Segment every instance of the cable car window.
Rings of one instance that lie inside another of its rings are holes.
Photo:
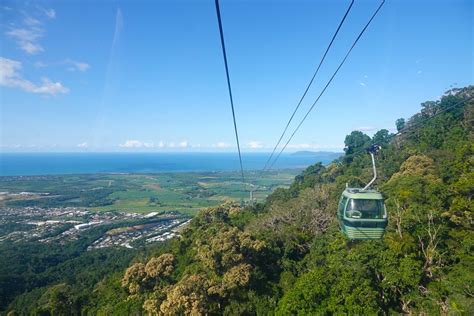
[[[338,210],[338,216],[341,216],[342,217],[344,213],[344,209],[346,204],[346,202],[348,198],[344,196],[340,199]]]
[[[348,199],[347,197],[343,197],[340,201],[340,207],[344,208],[347,200]]]
[[[350,218],[371,219],[379,219],[383,218],[384,210],[383,200],[358,199],[351,199],[347,206],[346,216]]]

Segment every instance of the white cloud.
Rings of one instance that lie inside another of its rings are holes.
[[[188,141],[184,140],[178,143],[173,142],[169,142],[167,145],[164,141],[159,141],[156,145],[152,142],[145,142],[138,140],[128,140],[123,143],[118,145],[120,146],[118,147],[125,148],[157,148],[161,149],[166,148],[187,148],[192,147],[191,146]],[[196,146],[192,146],[194,149],[195,147]]]
[[[366,85],[367,84],[363,82],[359,82],[359,85],[365,87]]]
[[[72,66],[69,68],[68,69],[72,71],[79,71],[84,72],[90,68],[90,65],[84,62],[79,62],[74,60],[68,59],[64,62]]]
[[[15,144],[13,145],[0,145],[0,148],[17,149],[21,148],[23,147],[19,144]]]
[[[44,30],[42,27],[43,24],[42,19],[38,19],[28,15],[21,21],[22,27],[16,27],[12,26],[5,34],[13,39],[16,43],[19,48],[28,54],[32,55],[44,51],[43,47],[39,44],[39,40],[44,36]],[[37,5],[37,9],[47,17],[51,19],[55,18],[56,14],[55,9],[48,9],[38,6]]]
[[[29,86],[29,89],[25,89],[26,91],[34,93],[45,94],[55,95],[59,93],[64,93],[62,94],[69,92],[69,89],[65,87],[59,82],[53,82],[49,79],[45,77],[42,78],[42,83],[39,85],[32,84],[33,83],[26,81],[31,84]]]
[[[29,26],[37,26],[41,25],[41,22],[38,20],[34,18],[27,16],[29,17],[26,17],[23,21],[23,23]]]
[[[43,36],[44,32],[41,28],[35,27],[30,27],[28,28],[13,28],[6,32],[6,34],[15,40],[20,49],[24,51],[29,54],[35,54],[44,50],[41,45],[38,44],[38,40]]]
[[[119,143],[119,147],[124,148],[153,148],[155,147],[153,142],[144,142],[137,140],[128,140],[124,142],[126,143],[120,144]]]
[[[56,13],[54,9],[52,9],[42,8],[43,13],[44,13],[48,18],[53,19],[56,17]]]
[[[126,148],[140,148],[144,147],[144,143],[140,141],[136,140],[128,140],[124,143],[119,145],[119,147]]]
[[[23,42],[25,43],[20,43],[20,48],[29,54],[35,54],[45,50],[38,44],[36,44],[32,42]]]
[[[77,62],[74,64],[75,66],[78,70],[83,72],[89,69],[90,67],[90,65],[86,63],[82,62]]]
[[[79,71],[84,72],[91,68],[91,67],[88,63],[84,62],[82,62],[70,59],[66,59],[62,61],[46,63],[42,61],[38,61],[33,64],[37,68],[43,68],[53,66],[62,65],[68,65],[68,70],[71,71]]]
[[[3,86],[13,88],[19,88],[27,92],[33,93],[55,95],[61,93],[65,93],[70,92],[68,88],[63,86],[60,82],[53,82],[49,79],[45,77],[42,80],[40,84],[36,84],[30,81],[23,78],[22,77],[19,71],[21,70],[22,66],[21,62],[1,57],[0,58],[0,86]]]
[[[223,149],[226,148],[230,148],[230,144],[220,141],[222,142],[219,142],[215,144],[214,143],[211,147]]]
[[[86,142],[84,142],[77,145],[78,148],[84,148],[84,149],[89,147],[88,143]]]
[[[356,127],[355,130],[363,132],[368,132],[373,131],[377,129],[377,127],[371,126],[359,126],[361,127]]]
[[[264,147],[264,144],[262,142],[258,141],[249,141],[251,142],[247,143],[247,146],[252,149],[260,149]]]

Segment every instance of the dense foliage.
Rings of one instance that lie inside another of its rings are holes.
[[[88,246],[111,227],[105,226],[92,229],[75,241],[64,245],[52,243],[48,244],[37,242],[13,242],[5,241],[0,244],[0,308],[4,308],[15,297],[12,307],[19,312],[33,312],[50,311],[49,304],[49,295],[59,289],[64,289],[67,284],[68,311],[79,313],[90,295],[89,291],[106,275],[120,271],[125,268],[136,254],[133,250],[128,250],[105,249],[97,251],[86,251]]]
[[[474,87],[449,91],[440,101],[422,103],[422,111],[408,120],[397,120],[397,136],[383,129],[371,137],[360,132],[353,132],[345,138],[345,155],[327,167],[317,163],[305,170],[288,189],[277,189],[264,203],[245,207],[232,203],[201,210],[179,239],[174,240],[155,253],[142,254],[122,273],[108,275],[95,284],[82,311],[96,314],[148,314],[152,315],[247,314],[373,314],[404,313],[446,314],[451,313],[474,314],[474,234],[473,230],[474,152],[474,101],[459,102],[474,96]],[[379,177],[375,185],[385,195],[389,218],[389,226],[383,240],[353,242],[346,240],[339,231],[334,217],[339,196],[346,184],[359,187],[371,178],[371,162],[364,149],[374,143],[383,147],[377,158]],[[33,306],[51,314],[67,314],[73,310],[72,301],[68,299],[72,284],[63,278],[42,292]],[[26,308],[19,299],[10,309]]]

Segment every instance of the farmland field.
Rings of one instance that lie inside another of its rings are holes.
[[[172,173],[148,174],[95,174],[73,175],[29,176],[0,177],[0,206],[7,207],[23,207],[27,206],[50,207],[61,207],[68,206],[85,207],[94,211],[104,211],[113,210],[133,212],[147,212],[167,210],[174,210],[193,215],[200,208],[219,204],[226,200],[247,201],[251,190],[256,201],[261,201],[276,188],[288,186],[300,171],[299,169],[289,169],[269,172],[247,172],[245,182],[241,183],[240,174],[235,172]]]

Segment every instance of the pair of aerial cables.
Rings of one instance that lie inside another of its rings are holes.
[[[354,4],[354,0],[352,0],[337,28],[317,68],[286,125],[278,141],[264,167],[263,170],[270,170],[279,158],[281,154],[286,148],[294,136],[315,106],[326,90],[347,59],[349,55],[360,39],[372,21],[379,12],[386,0],[383,0],[357,37],[341,62],[315,101],[309,109],[278,154],[272,162],[271,161],[278,147],[287,131],[289,126],[311,86],[323,63],[335,39]],[[238,151],[242,181],[244,183],[244,176],[238,132],[235,114],[232,92],[231,84],[226,53],[222,22],[219,4],[219,0],[215,0],[215,4],[218,21],[222,50],[226,73],[227,83],[233,119],[234,129]]]

